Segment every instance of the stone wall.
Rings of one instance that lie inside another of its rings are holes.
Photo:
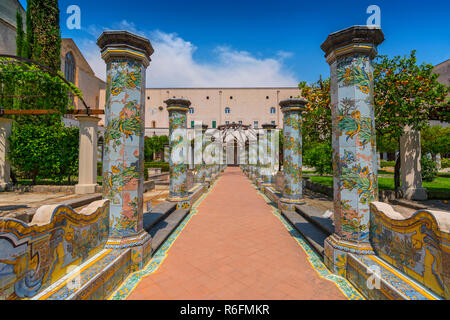
[[[16,55],[16,15],[17,9],[21,11],[25,30],[25,25],[26,15],[25,11],[17,0],[2,0],[0,3],[0,54],[5,54]]]

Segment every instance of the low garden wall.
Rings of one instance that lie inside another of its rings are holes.
[[[32,297],[60,279],[68,273],[103,249],[104,245],[108,238],[109,228],[109,218],[108,214],[109,200],[99,200],[92,203],[78,214],[66,205],[47,205],[39,208],[29,224],[16,219],[0,218],[0,299],[24,299]]]
[[[419,282],[437,294],[450,300],[450,217],[448,213],[440,211],[420,210],[405,218],[388,204],[380,202],[371,202],[370,207],[370,240],[374,249],[379,257]]]

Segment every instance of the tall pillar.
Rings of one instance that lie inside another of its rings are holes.
[[[224,172],[227,166],[226,151],[226,143],[223,143],[222,146],[222,172]]]
[[[9,137],[11,133],[13,120],[6,118],[0,117],[0,191],[4,191],[8,186],[10,182],[10,162],[6,158],[9,148],[9,141],[8,137]]]
[[[257,154],[257,141],[256,136],[250,135],[249,136],[249,176],[250,180],[254,180],[256,175]]]
[[[261,129],[258,132],[257,138],[258,144],[257,151],[258,149],[257,164],[257,172],[256,183],[259,188],[263,182],[263,176],[265,161],[267,144],[266,143],[267,139],[265,132],[265,130]]]
[[[264,185],[269,185],[273,183],[273,167],[275,162],[272,156],[273,150],[277,146],[272,145],[274,134],[274,130],[277,126],[274,124],[263,124],[262,127],[266,132],[264,133],[266,137],[265,156],[264,164],[262,168],[262,177]]]
[[[79,122],[79,166],[78,183],[75,187],[75,193],[80,194],[86,194],[95,193],[97,182],[97,123],[101,120],[99,117],[85,116],[76,116],[76,118]]]
[[[189,208],[190,206],[187,187],[187,156],[190,143],[187,139],[187,113],[191,104],[189,100],[182,98],[172,98],[165,101],[169,115],[169,142],[170,148],[169,152],[170,156],[169,160],[170,166],[170,192],[168,201],[177,202],[177,208]]]
[[[377,27],[361,26],[355,26],[330,34],[321,47],[326,54],[326,59],[330,66],[331,84],[332,130],[332,136],[334,171],[334,215],[335,233],[325,240],[325,262],[330,269],[339,274],[345,276],[347,251],[356,254],[373,254],[369,240],[369,222],[370,214],[369,203],[377,199],[377,166],[373,93],[373,70],[372,61],[377,52],[377,46],[385,40],[381,29]]]
[[[420,131],[414,130],[409,126],[405,126],[403,135],[400,138],[400,153],[401,169],[400,173],[401,179],[401,187],[403,198],[413,200],[427,200],[427,193],[426,189],[422,187],[421,164],[421,150]]]
[[[439,152],[437,155],[436,153],[435,162],[436,160],[437,170],[441,170],[442,168],[441,156]]]
[[[200,126],[196,127],[195,148],[198,148],[198,149],[195,150],[195,165],[197,174],[196,175],[196,183],[201,183],[201,184],[205,183],[206,170],[206,166],[203,157],[205,142],[204,136],[206,131],[209,125],[203,124]],[[197,144],[199,144],[199,149],[197,146]]]
[[[308,102],[302,98],[292,98],[290,99],[284,100],[279,103],[283,114],[283,157],[284,161],[283,166],[284,186],[282,196],[280,200],[280,206],[282,210],[291,211],[295,211],[295,205],[304,204],[302,181],[302,135],[301,131],[302,119],[302,114]]]
[[[131,257],[131,269],[135,270],[144,266],[150,256],[151,250],[151,237],[143,228],[144,137],[145,120],[144,116],[146,79],[146,69],[149,64],[153,49],[149,40],[125,31],[104,31],[96,43],[101,49],[102,57],[106,63],[107,84],[106,95],[105,118],[103,179],[103,195],[110,200],[110,216],[109,239],[105,247],[117,249],[132,248]]]

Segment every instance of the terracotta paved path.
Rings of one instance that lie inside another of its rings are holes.
[[[298,299],[346,299],[333,282],[321,278],[309,263],[303,250],[282,224],[280,220],[271,213],[271,208],[255,190],[251,184],[238,168],[228,168],[211,192],[198,207],[198,213],[192,218],[168,252],[168,256],[154,273],[142,279],[128,299]]]

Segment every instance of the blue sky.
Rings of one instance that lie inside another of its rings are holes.
[[[147,87],[200,87],[281,86],[294,86],[300,81],[316,81],[320,74],[327,78],[329,70],[320,47],[329,33],[354,25],[365,24],[369,15],[365,10],[373,3],[381,8],[381,24],[386,40],[379,48],[380,54],[403,55],[416,48],[419,62],[427,62],[435,65],[450,58],[450,25],[448,15],[450,11],[450,0],[408,1],[372,1],[358,0],[323,1],[283,0],[276,1],[234,0],[218,1],[191,0],[179,1],[149,0],[145,1],[131,0],[60,0],[62,36],[73,38],[99,77],[103,78],[105,66],[99,57],[99,50],[95,45],[95,40],[103,29],[127,29],[147,37],[151,40],[155,50],[152,63],[148,70]],[[66,8],[73,3],[81,8],[81,30],[68,30],[66,26]]]

